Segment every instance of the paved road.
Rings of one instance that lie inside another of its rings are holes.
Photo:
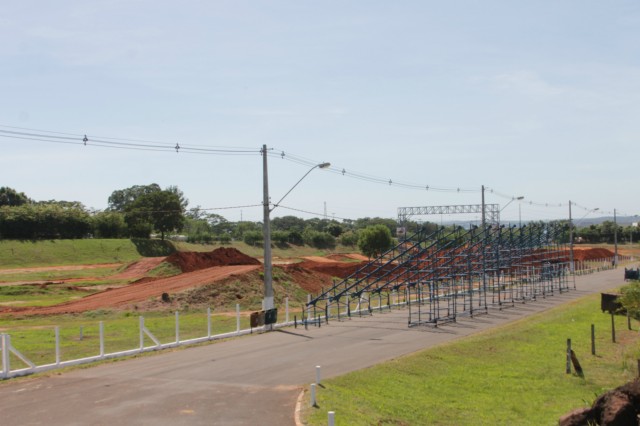
[[[314,382],[316,365],[322,365],[323,377],[335,376],[519,319],[591,293],[607,290],[622,284],[623,271],[619,269],[577,278],[577,290],[500,311],[462,320],[436,329],[424,327],[407,328],[407,311],[403,309],[330,324],[321,328],[290,329],[152,356],[139,358],[73,371],[50,377],[4,383],[0,385],[0,424],[5,425],[170,425],[292,425],[296,400],[302,385]]]

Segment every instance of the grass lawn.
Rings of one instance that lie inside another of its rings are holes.
[[[611,317],[599,310],[599,295],[594,295],[510,325],[336,378],[323,381],[324,388],[318,389],[318,408],[307,408],[303,415],[310,425],[326,425],[328,411],[336,411],[336,425],[554,425],[561,415],[575,408],[590,405],[598,394],[618,386],[637,376],[637,360],[640,356],[640,339],[637,322],[633,322],[634,331],[627,331],[626,317],[616,316],[617,343],[611,343]],[[585,378],[565,373],[566,338],[571,338],[573,348],[585,372]],[[596,356],[591,355],[590,324],[596,324]]]
[[[0,240],[0,264],[3,269],[59,265],[69,265],[111,263],[123,263],[138,260],[141,256],[132,240],[126,239],[81,239],[79,240],[62,240],[30,241]]]
[[[55,326],[60,327],[61,347],[61,357],[63,361],[97,355],[99,354],[99,322],[103,321],[104,325],[106,353],[139,348],[139,315],[127,312],[101,310],[74,315],[69,315],[22,317],[13,318],[7,315],[0,319],[0,332],[10,334],[13,346],[38,366],[55,362]],[[144,312],[145,325],[161,343],[175,342],[175,313],[171,312]],[[180,327],[180,340],[207,336],[207,324],[206,311],[180,313],[179,321]],[[234,315],[212,313],[212,335],[236,331],[236,319]],[[249,328],[249,315],[245,314],[241,316],[241,329]],[[14,369],[24,364],[12,355],[11,362]],[[154,343],[145,336],[145,345],[150,347]],[[82,329],[82,341],[79,337]]]

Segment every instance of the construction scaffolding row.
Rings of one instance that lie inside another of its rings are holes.
[[[460,315],[471,316],[487,312],[491,308],[502,309],[519,303],[568,291],[570,287],[569,249],[566,243],[566,225],[551,223],[518,227],[494,226],[449,229],[443,228],[429,235],[421,230],[363,266],[350,276],[337,283],[307,303],[307,322],[321,315],[327,319],[331,317],[341,318],[372,313],[396,305],[405,305],[408,309],[408,326],[437,325],[455,320]]]

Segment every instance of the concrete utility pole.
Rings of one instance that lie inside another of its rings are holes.
[[[267,148],[266,143],[262,148],[263,162],[263,228],[264,250],[264,257],[263,261],[264,267],[264,293],[263,310],[274,309],[274,295],[272,283],[272,264],[271,241],[270,212],[270,203],[268,179]]]
[[[572,203],[570,199],[569,201],[569,221],[570,233],[569,237],[570,253],[570,272],[573,273],[575,272],[574,262],[573,233],[572,212],[571,207]]]
[[[264,258],[263,262],[264,268],[264,289],[263,310],[270,310],[275,308],[273,287],[272,282],[272,260],[270,215],[271,211],[276,208],[293,189],[312,171],[317,168],[326,168],[330,167],[330,163],[326,162],[315,165],[304,175],[296,183],[277,203],[275,203],[273,209],[270,208],[270,201],[268,179],[267,146],[263,145],[261,152],[263,156],[263,228],[264,250]]]
[[[481,214],[482,214],[481,218],[482,222],[482,227],[485,228],[486,222],[486,214],[485,195],[485,187],[486,186],[482,185],[482,210]]]
[[[614,244],[615,248],[614,261],[614,266],[617,267],[618,265],[618,252],[617,231],[617,221],[616,210],[614,207]]]

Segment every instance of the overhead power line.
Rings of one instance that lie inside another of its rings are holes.
[[[52,143],[144,151],[170,152],[205,155],[261,155],[261,148],[245,147],[208,146],[176,142],[171,143],[142,139],[100,136],[78,133],[61,132],[22,127],[4,125],[0,125],[0,138],[27,140]],[[393,187],[423,191],[451,193],[480,193],[482,189],[465,187],[433,185],[406,181],[391,178],[372,175],[342,167],[332,165],[327,168],[328,172],[341,175],[353,179]],[[267,151],[267,155],[309,167],[315,166],[321,162],[278,149],[271,148]],[[533,206],[549,208],[557,208],[568,207],[568,203],[553,203],[530,200],[525,200],[521,203]],[[517,196],[503,193],[493,188],[486,187],[486,192],[508,200],[517,200]],[[571,201],[572,206],[588,211],[594,210]]]

